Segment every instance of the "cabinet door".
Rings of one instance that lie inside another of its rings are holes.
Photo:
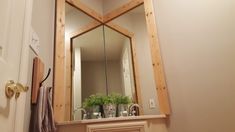
[[[88,125],[87,128],[87,132],[147,132],[147,122],[145,121],[140,121],[138,122],[134,122],[118,123],[112,123],[100,124]]]

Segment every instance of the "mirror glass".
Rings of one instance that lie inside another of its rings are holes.
[[[72,57],[73,55],[72,64],[72,70],[73,68],[72,75],[73,85],[74,105],[76,104],[76,107],[74,107],[74,114],[79,113],[81,112],[76,110],[81,107],[82,107],[82,102],[91,95],[98,94],[103,94],[103,95],[107,94],[106,81],[105,57],[103,35],[103,29],[102,27],[98,27],[73,39],[72,44],[73,48]],[[75,116],[75,120],[77,118],[76,114]]]
[[[71,56],[71,58],[66,58],[66,65],[69,61],[71,63],[69,69],[72,74],[66,73],[66,79],[71,82],[66,83],[71,85],[69,86],[72,91],[66,91],[66,97],[68,94],[67,93],[71,92],[67,99],[69,105],[67,109],[70,109],[71,113],[69,116],[71,120],[77,120],[81,119],[81,111],[78,109],[82,107],[83,100],[93,94],[99,93],[106,94],[106,83],[105,62],[103,32],[103,28],[101,27],[96,28],[90,31],[86,31],[86,27],[97,21],[81,11],[66,3],[65,10],[66,8],[65,15],[65,39],[69,39],[73,36],[76,38],[71,39],[70,43],[66,43],[66,47],[70,47],[70,50],[66,50],[66,55]]]
[[[154,77],[154,69],[153,71],[151,52],[147,27],[145,16],[145,14],[144,5],[141,5],[135,8],[116,18],[108,23],[106,24],[108,25],[110,24],[117,25],[120,27],[133,34],[132,38],[134,43],[131,45],[135,45],[135,49],[136,65],[138,69],[138,73],[141,95],[141,102],[143,113],[143,114],[147,114],[151,115],[160,114],[158,104],[156,85]],[[150,101],[154,101],[155,105],[150,107]]]
[[[87,98],[92,95],[99,94],[106,95],[115,94],[119,94],[128,96],[134,101],[132,102],[137,102],[136,96],[134,75],[131,44],[130,38],[104,25],[102,25],[93,29],[78,35],[71,40],[71,44],[72,52],[71,56],[72,68],[72,88],[71,111],[71,120],[77,120],[81,119],[82,115],[81,111],[77,109],[82,108],[82,103]],[[79,31],[95,20],[82,12],[73,7],[66,3],[66,33],[69,34]]]
[[[135,83],[133,71],[133,67],[132,54],[130,39],[122,34],[106,26],[104,26],[105,46],[106,65],[107,73],[107,86],[108,94],[117,93],[123,95],[125,95],[131,97],[134,102],[136,102]]]
[[[71,56],[71,98],[69,102],[71,109],[71,120],[78,120],[82,119],[82,113],[79,109],[82,107],[82,103],[90,96],[96,94],[109,95],[115,93],[128,96],[132,99],[133,103],[139,103],[141,111],[145,114],[160,114],[157,102],[158,102],[157,97],[156,85],[154,77],[151,55],[146,22],[144,8],[143,4],[131,10],[109,22],[104,24],[100,24],[100,26],[85,30],[95,20],[81,11],[67,4],[66,5],[66,21],[65,28],[66,36],[78,34],[72,38],[70,43],[71,49]],[[154,105],[150,106],[151,101]],[[111,26],[109,25],[118,25],[116,26]],[[129,32],[126,34],[123,32]]]

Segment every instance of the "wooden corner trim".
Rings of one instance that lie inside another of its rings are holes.
[[[145,14],[147,27],[148,33],[151,52],[152,63],[154,72],[154,76],[156,84],[157,85],[156,88],[158,96],[160,112],[163,114],[169,115],[171,113],[171,109],[169,103],[168,91],[166,85],[165,75],[163,67],[161,55],[160,50],[160,46],[158,38],[157,29],[153,5],[153,0],[144,0]]]
[[[144,3],[144,0],[131,0],[130,2],[119,7],[118,8],[111,11],[105,15],[103,17],[103,23],[106,23],[125,13]]]
[[[79,0],[66,0],[67,3],[76,8],[79,10],[80,10],[86,14],[90,16],[96,20],[102,23],[103,23],[103,16],[99,13],[89,7],[84,4]]]
[[[101,25],[103,24],[99,22],[95,20],[96,21],[91,21],[93,22],[89,23],[86,25],[82,27],[77,29],[73,32],[69,34],[70,38],[71,39],[72,39],[89,31],[95,28],[100,26]]]

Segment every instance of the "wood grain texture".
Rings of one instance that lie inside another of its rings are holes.
[[[150,42],[150,46],[152,59],[152,63],[153,67],[155,80],[157,87],[157,91],[159,103],[160,110],[161,114],[165,114],[169,115],[171,112],[169,103],[168,92],[166,85],[165,76],[164,72],[163,67],[161,56],[159,43],[157,31],[157,28],[155,20],[154,10],[153,5],[153,1],[151,0],[144,0],[145,13],[147,26],[148,34]]]
[[[109,23],[105,23],[105,25],[118,32],[128,37],[129,38],[133,37],[134,35],[134,33],[129,31],[129,30],[126,29],[120,26],[119,25],[112,22],[107,22]]]
[[[125,13],[144,3],[144,0],[131,0],[131,1],[126,4],[125,4],[121,6],[116,9],[115,9],[112,11],[111,11],[103,16],[103,23],[106,23]]]
[[[102,23],[103,21],[103,17],[102,15],[98,13],[94,10],[90,8],[84,4],[79,0],[66,0],[67,3],[76,8],[82,11],[86,14],[90,16],[96,20]]]
[[[40,58],[36,57],[33,60],[33,72],[32,87],[32,104],[36,104],[37,102],[37,98],[40,86],[41,81],[43,80],[44,72],[44,64],[41,60]]]
[[[112,22],[109,22],[105,24],[105,25],[118,32],[128,37],[129,38],[130,38],[132,56],[133,66],[134,70],[133,74],[134,72],[135,85],[135,89],[137,98],[137,102],[140,106],[141,107],[140,112],[141,115],[144,114],[143,109],[143,107],[141,93],[140,80],[138,67],[136,51],[136,46],[134,33],[133,33],[122,27]]]
[[[168,92],[166,86],[165,77],[163,69],[157,33],[153,5],[152,0],[134,0],[110,12],[104,16],[102,16],[79,1],[73,0],[66,0],[66,2],[80,10],[91,16],[97,20],[92,22],[70,34],[70,39],[74,38],[95,28],[103,24],[107,25],[109,27],[130,38],[131,38],[133,59],[135,74],[138,103],[142,105],[141,96],[141,91],[139,81],[139,77],[136,57],[135,46],[134,34],[123,28],[118,25],[108,22],[115,18],[144,3],[145,8],[147,25],[148,33],[150,40],[151,53],[153,65],[155,81],[157,85],[157,91],[161,114],[170,114],[170,108],[168,96]],[[71,46],[65,47],[64,31],[65,17],[65,0],[57,0],[56,11],[56,28],[55,51],[55,55],[54,86],[55,87],[54,94],[54,98],[53,105],[54,107],[55,121],[60,122],[68,119],[69,114],[65,114],[65,110],[69,110],[68,105],[71,105],[71,100],[69,103],[68,101],[71,96],[67,90],[71,91],[71,84],[69,84],[69,80],[72,78],[66,77],[71,75],[71,73],[65,74],[65,71],[72,70],[68,68],[70,68],[71,62],[65,60],[70,56],[66,54],[71,48]]]
[[[65,121],[70,121],[71,119],[71,109],[73,108],[72,105],[72,70],[71,66],[72,68],[71,59],[72,59],[71,52],[71,40],[70,38],[66,38],[65,40],[65,44],[66,60],[66,70],[65,77],[66,75],[65,82],[66,80],[65,95]]]
[[[57,0],[56,3],[56,30],[55,35],[56,33],[55,43],[54,64],[55,62],[54,71],[54,93],[53,100],[54,114],[55,120],[56,122],[60,122],[64,121],[65,115],[65,0]]]

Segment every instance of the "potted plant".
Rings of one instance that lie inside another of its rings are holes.
[[[117,106],[116,101],[116,97],[113,95],[109,95],[107,96],[103,96],[102,101],[103,99],[103,103],[104,117],[107,118],[112,117],[116,117],[116,108]]]
[[[129,113],[127,112],[129,112],[128,107],[129,109],[129,104],[133,103],[132,102],[131,98],[129,96],[121,95],[116,95],[116,104],[118,105],[118,109],[117,113],[118,117],[123,116],[128,116]]]
[[[101,107],[103,103],[102,100],[102,95],[96,94],[97,95],[92,95],[85,99],[84,103],[83,101],[83,106],[88,112],[88,118],[90,118],[94,119],[98,117],[98,116],[101,112]]]

